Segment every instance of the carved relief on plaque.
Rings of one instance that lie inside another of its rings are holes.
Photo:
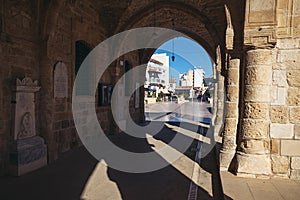
[[[21,130],[18,134],[18,139],[22,139],[34,136],[35,134],[34,127],[34,123],[33,118],[30,112],[26,112],[23,116],[22,118],[20,128],[21,126]]]

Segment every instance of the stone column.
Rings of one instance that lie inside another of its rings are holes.
[[[246,54],[246,62],[244,86],[244,110],[241,123],[242,123],[241,134],[239,139],[237,157],[237,164],[236,169],[237,175],[247,176],[264,175],[268,175],[271,173],[270,150],[269,121],[269,112],[271,99],[270,94],[270,87],[272,83],[272,64],[275,58],[273,58],[272,50],[264,49],[257,49],[253,50],[249,50]]]
[[[223,146],[220,152],[220,170],[224,170],[224,171],[228,170],[230,164],[236,152],[237,126],[238,122],[238,118],[239,86],[239,76],[240,58],[229,58],[226,89],[227,91],[227,99],[225,107],[225,118],[223,135],[222,142]]]

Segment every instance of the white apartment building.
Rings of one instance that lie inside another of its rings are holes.
[[[205,73],[203,69],[201,68],[196,68],[192,71],[194,71],[194,85],[192,85],[196,88],[202,88],[203,86],[203,82]]]
[[[146,73],[146,78],[145,87],[150,87],[161,86],[167,88],[169,87],[169,55],[168,57],[166,53],[161,53],[163,54],[153,54],[149,62],[148,63]]]
[[[185,73],[184,74],[180,74],[180,86],[193,86],[195,88],[202,88],[203,86],[203,82],[205,73],[203,69],[201,68],[194,68],[189,70]]]

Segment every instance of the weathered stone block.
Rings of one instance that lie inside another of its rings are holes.
[[[274,57],[271,50],[263,49],[256,49],[254,50],[249,50],[247,53],[247,58],[246,56],[247,64],[248,66],[255,65],[268,65],[272,64]]]
[[[227,89],[227,95],[226,93],[227,100],[232,102],[234,101],[238,101],[239,94],[239,90],[238,86],[228,86]]]
[[[255,139],[261,139],[268,138],[269,132],[269,125],[267,121],[265,120],[258,120],[244,119],[243,121],[242,130],[244,137],[244,138]]]
[[[281,143],[281,155],[292,156],[300,156],[300,140],[282,140]]]
[[[300,170],[298,169],[296,170],[291,170],[291,173],[290,178],[294,180],[300,180]]]
[[[276,155],[280,154],[280,140],[276,139],[272,139],[271,142],[271,154],[278,154]]]
[[[241,152],[249,154],[265,154],[270,152],[270,142],[267,140],[251,140],[245,139],[240,143]]]
[[[294,129],[295,138],[298,139],[300,139],[300,124],[295,124]]]
[[[270,86],[258,85],[246,85],[245,88],[245,92],[244,99],[245,97],[245,102],[269,102],[271,101],[270,94]]]
[[[8,122],[7,120],[0,120],[0,134],[1,136],[2,132],[3,134],[6,129]]]
[[[290,122],[293,123],[300,123],[300,107],[294,107],[290,108]]]
[[[295,62],[291,61],[292,62],[286,62],[282,63],[285,67],[287,70],[299,70],[300,68],[299,62]]]
[[[270,175],[271,173],[271,166],[270,155],[260,155],[246,154],[239,152],[237,154],[237,174],[241,173],[250,174],[255,174]]]
[[[255,66],[247,67],[246,69],[245,80],[245,84],[248,85],[271,85],[272,81],[272,66],[264,66],[258,65],[260,66]]]
[[[63,120],[62,122],[62,126],[63,130],[64,128],[68,128],[69,126],[69,120]]]
[[[285,156],[273,155],[271,157],[272,165],[272,169],[273,173],[279,174],[277,173],[284,174],[288,174],[289,170],[290,162],[289,157]]]
[[[226,118],[237,118],[238,116],[238,103],[236,102],[226,102]]]
[[[284,70],[274,70],[273,73],[273,85],[277,85],[283,87],[287,86],[286,73],[286,71]]]
[[[237,68],[229,68],[228,70],[228,74],[227,81],[228,85],[234,85],[238,86],[239,84],[239,69]]]
[[[62,129],[61,128],[61,123],[59,120],[57,123],[56,121],[53,125],[53,129],[54,131]]]
[[[240,59],[236,58],[234,59],[230,59],[229,62],[229,68],[235,68],[239,69],[240,67]]]
[[[221,150],[220,153],[220,170],[223,171],[227,171],[233,158],[235,154],[235,150],[229,151],[225,151]]]
[[[270,110],[270,114],[271,122],[274,123],[281,123],[283,124],[288,123],[288,108],[284,106],[272,106]]]
[[[275,70],[285,69],[284,65],[281,64],[283,63],[274,63],[272,69]]]
[[[224,135],[229,136],[234,136],[236,135],[237,127],[237,119],[225,119],[224,131]]]
[[[299,106],[300,104],[300,89],[296,87],[290,87],[288,90],[287,103],[288,105],[293,106]]]
[[[277,47],[280,49],[298,49],[300,45],[299,46],[300,42],[299,44],[299,39],[293,39],[287,38],[289,39],[278,39],[277,43]]]
[[[289,70],[287,73],[287,79],[289,86],[294,87],[300,87],[300,71],[298,70]]]
[[[287,93],[286,90],[287,92],[286,88],[274,86],[272,86],[271,89],[270,94],[271,92],[271,105],[285,105]]]
[[[267,114],[269,110],[269,108],[268,104],[260,103],[245,103],[244,117],[246,118],[257,119],[265,119],[267,118]]]
[[[227,137],[223,137],[223,141],[222,150],[235,150],[236,148],[236,137],[234,136],[225,136]]]
[[[291,160],[291,169],[296,169],[300,170],[300,157],[292,157]]]
[[[279,50],[278,53],[279,53],[277,58],[277,62],[282,62],[280,63],[288,62],[290,61],[295,62],[299,61],[299,56],[298,58],[299,50]]]
[[[270,132],[271,138],[277,138],[292,139],[294,135],[294,125],[292,124],[271,124],[270,128]]]

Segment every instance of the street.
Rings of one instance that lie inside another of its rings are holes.
[[[196,122],[200,122],[208,124],[210,123],[210,119],[212,115],[211,110],[211,106],[209,103],[203,102],[187,102],[180,104],[179,104],[172,102],[158,102],[160,103],[153,104],[149,104],[145,105],[145,113],[146,121],[156,121],[175,122],[192,121]]]

